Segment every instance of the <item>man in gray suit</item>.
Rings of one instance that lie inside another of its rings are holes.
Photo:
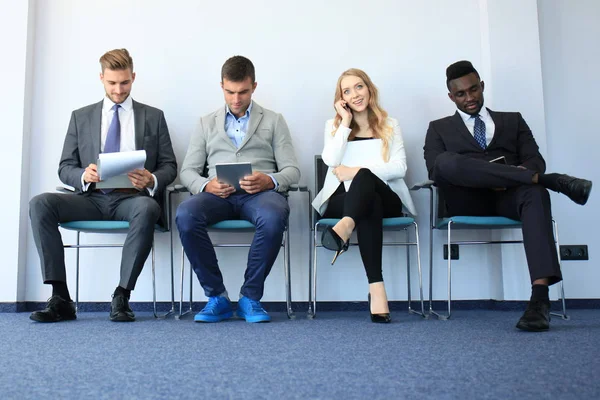
[[[181,171],[180,180],[194,196],[181,203],[177,211],[176,221],[184,249],[208,299],[207,306],[194,317],[196,322],[216,322],[233,317],[232,306],[225,288],[214,249],[207,232],[207,227],[222,220],[238,218],[252,222],[257,228],[249,252],[245,280],[240,292],[237,315],[249,322],[269,322],[270,317],[260,304],[266,279],[278,254],[289,214],[289,207],[283,193],[287,191],[290,185],[298,182],[300,173],[287,124],[281,115],[263,108],[251,99],[256,86],[254,66],[250,60],[241,56],[234,56],[226,61],[221,70],[221,84],[226,104],[214,112],[201,118],[197,129],[193,134]],[[240,190],[217,179],[215,163],[251,162],[253,173],[240,179]],[[202,176],[208,167],[208,177]]]
[[[164,115],[161,110],[133,101],[129,93],[135,78],[132,59],[126,49],[116,49],[106,53],[100,58],[101,72],[100,76],[106,95],[102,101],[76,110],[72,114],[64,144],[58,172],[62,182],[75,188],[76,194],[46,193],[34,197],[30,202],[30,216],[33,235],[40,258],[44,283],[53,285],[52,296],[44,310],[33,312],[29,318],[39,322],[54,322],[76,319],[76,312],[67,287],[63,245],[58,227],[59,223],[78,220],[114,220],[129,221],[130,227],[122,252],[120,281],[113,295],[109,320],[128,322],[136,319],[129,305],[129,298],[151,249],[155,225],[161,218],[161,208],[159,202],[166,186],[176,178],[177,165]],[[100,182],[96,163],[99,153],[129,151],[145,150],[147,158],[143,169],[130,172],[128,176],[133,187],[110,190],[95,189],[96,183]]]

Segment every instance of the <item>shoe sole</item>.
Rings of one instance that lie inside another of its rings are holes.
[[[208,315],[198,314],[194,317],[194,321],[197,322],[204,322],[208,323],[221,322],[221,321],[229,319],[233,317],[233,312],[231,311],[226,313],[218,315]]]
[[[125,314],[119,314],[115,316],[110,316],[109,314],[109,320],[113,322],[134,322],[135,320],[135,316],[133,317],[131,317]]]
[[[77,316],[75,315],[71,317],[63,318],[56,320],[49,320],[39,319],[35,318],[32,314],[28,317],[33,321],[43,323],[53,323],[66,321],[75,320],[77,319]]]
[[[271,321],[271,317],[269,316],[251,317],[247,317],[242,313],[237,312],[237,316],[240,318],[245,319],[246,322],[251,323],[266,323]]]
[[[586,186],[583,188],[582,198],[583,197],[581,202],[578,203],[581,205],[585,205],[587,202],[591,193],[592,186],[592,182],[590,181],[588,185],[584,185]]]
[[[135,320],[135,318],[125,317],[109,317],[110,321],[115,322],[134,322]]]
[[[549,327],[545,328],[533,328],[523,324],[517,324],[516,327],[517,328],[523,331],[534,332],[544,332],[549,330]]]

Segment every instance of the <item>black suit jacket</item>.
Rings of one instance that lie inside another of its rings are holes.
[[[541,173],[545,171],[545,161],[539,152],[539,148],[530,129],[519,112],[495,112],[488,109],[490,115],[495,124],[495,132],[492,140],[486,149],[481,148],[467,128],[458,111],[454,115],[430,122],[425,141],[424,150],[424,155],[430,179],[431,179],[437,156],[442,153],[447,151],[489,161],[501,156],[506,158],[507,164],[517,166],[521,165],[531,170]]]
[[[159,184],[154,196],[164,210],[159,223],[163,226],[167,226],[164,209],[164,200],[165,188],[176,179],[177,171],[177,165],[171,142],[167,125],[162,111],[153,107],[133,101],[136,150],[146,150],[145,168],[156,176]],[[58,171],[59,176],[62,182],[75,188],[83,195],[88,195],[95,188],[91,186],[87,192],[81,192],[81,177],[86,167],[91,163],[96,164],[100,152],[101,138],[101,125],[102,101],[71,112],[71,118],[64,144]],[[147,190],[140,193],[147,194]]]

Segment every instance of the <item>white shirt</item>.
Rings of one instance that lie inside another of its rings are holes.
[[[135,135],[134,114],[132,100],[131,96],[128,96],[118,109],[121,135],[120,140],[120,152],[131,151],[135,151]],[[104,149],[108,131],[109,128],[115,113],[111,108],[116,104],[107,97],[105,97],[103,101],[101,124],[101,152],[104,152]]]
[[[489,145],[493,138],[495,131],[495,124],[488,111],[484,106],[479,112],[480,118],[484,123],[486,128],[486,146]],[[457,110],[459,113],[471,135],[474,136],[474,129],[475,119],[472,115],[467,114],[460,110]]]
[[[133,105],[131,96],[128,96],[125,101],[121,103],[118,109],[120,126],[120,152],[136,151],[135,142],[135,129]],[[115,113],[112,107],[116,104],[105,96],[103,100],[101,122],[101,152],[103,152],[109,128]],[[158,181],[155,175],[153,173],[154,180],[154,188],[147,188],[150,196],[153,196],[158,186]],[[85,183],[83,178],[85,171],[81,178],[83,192],[87,191],[91,183]]]

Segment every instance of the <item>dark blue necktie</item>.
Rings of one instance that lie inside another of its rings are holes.
[[[103,153],[111,153],[120,151],[120,147],[121,129],[119,117],[119,108],[122,107],[118,104],[116,104],[111,108],[114,112],[114,114],[108,130]],[[101,193],[106,194],[111,193],[114,189],[101,189]]]
[[[477,115],[473,116],[475,120],[474,131],[474,138],[482,149],[484,149],[487,147],[486,142],[486,128],[484,123],[481,119],[478,113]]]
[[[121,129],[119,117],[119,108],[121,107],[119,104],[115,104],[112,108],[114,114],[110,125],[108,130],[103,153],[119,152],[120,150]]]

